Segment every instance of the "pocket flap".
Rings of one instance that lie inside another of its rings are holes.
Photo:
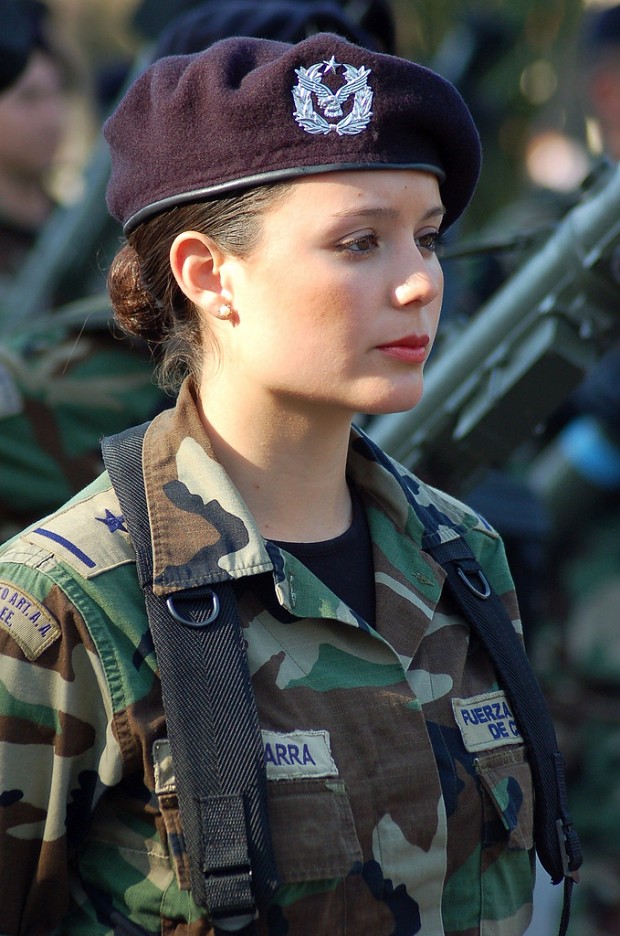
[[[325,880],[346,877],[355,865],[362,862],[362,855],[345,786],[341,781],[332,779],[303,780],[270,782],[268,794],[270,824],[277,868],[284,883]]]
[[[484,789],[488,794],[508,834],[508,847],[515,849],[531,849],[533,845],[533,787],[530,767],[527,761],[524,747],[520,746],[516,748],[500,750],[479,756],[475,762],[477,771]]]

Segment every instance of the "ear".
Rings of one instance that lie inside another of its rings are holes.
[[[223,260],[223,254],[208,236],[195,231],[184,231],[175,238],[170,248],[170,263],[173,274],[180,288],[190,301],[198,307],[207,309],[222,303],[219,270]]]

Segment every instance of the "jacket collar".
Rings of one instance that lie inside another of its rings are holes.
[[[261,535],[247,506],[216,457],[196,406],[190,381],[185,381],[175,407],[158,415],[149,426],[144,440],[143,465],[153,544],[154,590],[160,594],[271,571],[273,564]],[[469,527],[477,525],[481,518],[464,513],[462,506],[435,492],[391,460],[360,431],[353,427],[348,464],[349,475],[362,492],[366,503],[374,501],[381,510],[389,515],[395,526],[422,548],[435,542],[444,542],[462,535],[464,519]]]
[[[262,538],[246,505],[216,457],[197,410],[191,384],[188,380],[181,389],[176,406],[155,418],[146,432],[143,453],[143,468],[150,516],[154,566],[154,590],[161,594],[272,570],[272,566]]]

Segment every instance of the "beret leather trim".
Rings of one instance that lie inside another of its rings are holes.
[[[158,213],[174,206],[225,195],[229,192],[306,176],[338,171],[384,169],[414,169],[431,173],[438,176],[441,182],[446,176],[436,165],[419,163],[404,164],[368,163],[353,163],[349,164],[333,163],[335,164],[304,167],[296,167],[247,176],[200,189],[194,189],[176,194],[152,203],[139,210],[124,223],[124,233],[128,233],[144,221]]]

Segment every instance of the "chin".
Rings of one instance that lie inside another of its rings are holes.
[[[358,411],[372,415],[385,415],[408,411],[414,408],[421,400],[423,393],[423,387],[420,383],[419,387],[398,391],[393,390],[381,398],[377,398],[373,401],[369,401],[367,406]]]

